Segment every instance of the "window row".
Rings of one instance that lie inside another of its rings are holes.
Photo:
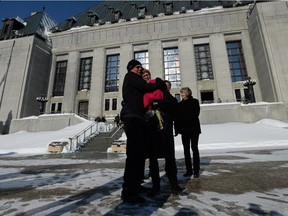
[[[230,69],[231,82],[235,82],[243,81],[247,78],[247,73],[241,41],[235,41],[231,42],[226,42],[227,55]],[[209,44],[194,45],[194,55],[196,67],[196,75],[198,81],[205,80],[213,80],[214,78],[211,53]],[[170,81],[172,85],[172,88],[181,88],[181,79],[179,55],[179,51],[177,47],[173,48],[167,48],[163,50],[164,79]],[[115,54],[113,55],[108,55],[106,58],[105,85],[105,92],[119,92],[119,76],[120,54]],[[89,57],[80,59],[80,65],[78,87],[78,92],[85,89],[90,90],[93,58]],[[67,61],[59,61],[56,65],[56,71],[53,92],[53,96],[64,96],[64,91],[67,65]],[[149,51],[134,52],[134,58],[141,62],[144,68],[149,69]]]

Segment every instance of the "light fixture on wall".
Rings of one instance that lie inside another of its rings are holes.
[[[249,97],[248,102],[253,103],[255,103],[256,102],[254,93],[254,89],[253,87],[256,83],[255,79],[254,81],[249,75],[245,81],[243,81],[243,85],[248,88]]]
[[[47,96],[46,98],[44,94],[40,95],[42,96],[36,98],[36,100],[38,103],[38,110],[40,115],[43,114],[44,114],[45,110],[45,103],[48,101]]]

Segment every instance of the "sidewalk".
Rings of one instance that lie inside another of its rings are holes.
[[[182,158],[177,160],[179,183],[186,188],[180,196],[171,195],[168,181],[164,174],[164,162],[160,159],[160,166],[162,178],[161,183],[162,190],[160,194],[152,198],[144,194],[147,203],[139,205],[133,205],[123,204],[120,198],[123,170],[125,162],[125,155],[110,155],[102,154],[102,159],[96,159],[95,154],[69,155],[71,156],[52,155],[48,157],[6,158],[3,155],[0,159],[0,215],[104,215],[175,215],[179,216],[186,215],[258,215],[288,215],[288,149],[232,152],[223,154],[202,154],[201,161],[201,176],[197,179],[186,179],[182,176],[184,172],[184,162]],[[151,187],[151,182],[147,181],[146,186]],[[286,157],[286,160],[281,159]]]

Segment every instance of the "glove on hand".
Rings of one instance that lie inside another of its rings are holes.
[[[163,91],[167,91],[167,87],[166,84],[161,78],[157,77],[156,80],[156,84],[158,85],[159,89]]]
[[[157,110],[159,108],[159,104],[158,101],[150,101],[150,104],[153,110]]]

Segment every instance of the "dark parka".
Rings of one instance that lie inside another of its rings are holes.
[[[163,124],[164,129],[159,132],[158,125],[159,127],[158,121],[156,116],[149,120],[148,119],[149,133],[147,136],[150,149],[150,154],[154,155],[154,157],[160,158],[171,157],[173,158],[175,153],[174,148],[173,124],[174,119],[176,110],[177,102],[176,98],[175,98],[166,90],[162,90],[164,95],[163,100],[158,100],[158,109],[162,112]]]
[[[175,122],[175,134],[191,133],[192,134],[200,134],[201,132],[200,122],[199,120],[200,108],[199,101],[191,96],[189,96],[188,99],[182,101],[178,103],[177,108]]]
[[[125,76],[123,84],[122,92],[123,98],[121,114],[121,119],[128,117],[144,118],[145,112],[143,101],[144,94],[148,92],[152,92],[158,89],[159,89],[159,83],[153,84],[149,84],[139,75],[132,72],[128,72]]]
[[[145,111],[143,103],[143,97],[145,93],[154,91],[158,88],[159,84],[149,84],[139,75],[133,72],[129,71],[125,76],[122,89],[123,97],[122,108],[120,116],[122,121],[124,125],[124,129],[127,137],[126,146],[126,160],[123,178],[124,182],[122,186],[123,187],[122,196],[124,199],[135,196],[137,194],[137,190],[141,187],[141,182],[143,178],[145,163],[145,159],[147,148],[145,139],[146,137],[147,124],[144,117]]]

